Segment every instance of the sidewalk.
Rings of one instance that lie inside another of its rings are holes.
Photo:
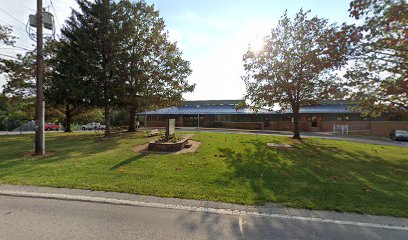
[[[398,230],[408,232],[408,218],[398,218],[394,217],[366,215],[351,213],[342,213],[330,211],[323,211],[300,209],[287,208],[277,204],[268,204],[261,206],[254,206],[233,204],[229,203],[194,200],[171,198],[166,198],[142,195],[122,193],[97,191],[75,189],[8,185],[0,185],[0,196],[24,197],[33,198],[54,199],[58,200],[87,202],[103,204],[123,205],[139,207],[170,209],[216,214],[272,218],[279,219],[289,219],[297,221],[302,221],[322,223],[329,223],[343,225],[359,226],[372,228]]]

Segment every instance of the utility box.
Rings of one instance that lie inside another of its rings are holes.
[[[52,14],[48,12],[43,12],[43,24],[44,28],[51,30],[53,30],[54,23],[54,19]]]
[[[43,24],[44,28],[51,30],[53,30],[54,22],[54,18],[52,14],[48,12],[43,12]],[[37,27],[37,19],[35,14],[30,14],[29,17],[29,23],[31,27]]]
[[[37,15],[31,14],[29,16],[29,23],[31,27],[36,27],[37,26],[36,23],[36,16]]]

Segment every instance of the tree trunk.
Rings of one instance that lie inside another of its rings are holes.
[[[71,128],[70,124],[71,126],[71,119],[72,117],[71,110],[68,104],[66,106],[65,116],[64,131],[65,132],[72,132]]]
[[[293,119],[294,117],[293,126],[293,139],[301,139],[300,135],[299,124],[299,107],[292,107],[293,113]]]
[[[106,103],[105,108],[105,137],[109,137],[111,136],[110,121],[110,109],[108,105]]]
[[[129,109],[129,126],[128,131],[131,132],[135,132],[136,130],[136,117],[135,119],[136,115],[135,116],[136,112],[136,108],[132,106]]]

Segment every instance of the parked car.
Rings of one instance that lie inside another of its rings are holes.
[[[44,130],[47,131],[51,131],[53,130],[58,131],[61,126],[56,124],[50,123],[46,123],[44,126]]]
[[[392,130],[390,134],[390,138],[393,140],[408,140],[408,131],[404,130]]]
[[[100,130],[105,129],[105,125],[101,125],[100,123],[91,122],[93,123],[89,123],[85,125],[82,125],[81,129],[84,131],[87,130]]]

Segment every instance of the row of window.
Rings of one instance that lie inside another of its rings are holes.
[[[166,120],[164,118],[164,116],[160,115],[148,115],[147,117],[147,121],[153,122],[154,121],[162,121]]]
[[[214,119],[214,122],[230,122],[232,121],[231,116],[232,115],[216,115]],[[336,116],[332,116],[325,120],[349,121],[350,120],[350,116],[346,115],[338,115]],[[165,120],[164,116],[160,115],[148,115],[147,118],[148,121],[165,121]],[[317,122],[318,120],[318,116],[316,115],[310,115],[306,118],[308,122]],[[293,121],[293,120],[292,116],[288,115],[282,115],[284,116],[280,116],[280,121]],[[185,116],[183,121],[197,121],[197,117],[193,116]],[[234,122],[239,120],[235,118],[239,118],[241,117],[234,116]],[[249,120],[254,120],[246,117],[245,118]],[[204,117],[199,117],[202,118]]]
[[[231,116],[229,115],[216,115],[215,118],[215,122],[230,122],[231,120]]]

